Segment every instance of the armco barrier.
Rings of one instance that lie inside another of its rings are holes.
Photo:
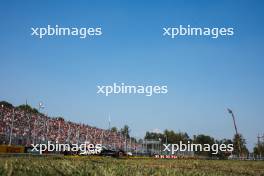
[[[25,151],[25,147],[21,146],[4,145],[0,145],[0,153],[24,153]]]

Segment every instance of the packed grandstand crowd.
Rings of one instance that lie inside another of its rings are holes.
[[[95,143],[99,143],[112,148],[124,148],[124,145],[129,145],[128,140],[119,132],[115,132],[94,127],[92,127],[86,124],[76,123],[69,121],[67,121],[61,117],[57,118],[53,118],[38,112],[28,112],[27,110],[17,107],[0,105],[0,144],[9,144],[18,145],[29,146],[33,143],[44,143],[48,141],[52,141],[53,142],[74,144],[87,142],[97,144]],[[130,142],[130,147],[133,147]]]

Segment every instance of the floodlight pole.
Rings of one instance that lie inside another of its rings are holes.
[[[237,136],[238,134],[238,132],[236,124],[235,117],[233,111],[229,111],[232,116],[233,121],[236,134]]]
[[[166,142],[165,140],[166,144],[167,147],[168,142],[168,138],[166,134],[165,135]],[[166,154],[168,154],[168,151],[166,151]]]
[[[48,112],[47,114],[46,127],[46,133],[45,140],[46,142],[50,139],[48,137],[49,129],[49,125]]]
[[[108,120],[108,129],[111,130],[111,118],[109,113]]]
[[[42,109],[46,108],[43,106],[43,102],[41,100],[38,105],[39,105],[38,109],[39,107],[39,113],[41,113],[41,109]],[[43,133],[45,131],[45,123],[43,123]],[[43,111],[44,117],[45,115]],[[48,132],[46,130],[46,134]],[[44,140],[46,140],[46,136],[45,138]],[[45,135],[47,136],[48,134]],[[47,123],[46,124],[47,126]],[[35,139],[34,138],[34,140],[35,140]],[[47,128],[46,129],[47,130]]]
[[[238,144],[239,156],[240,158],[241,150],[240,141],[239,140],[240,140],[239,137],[238,131],[237,128],[234,114],[232,110],[228,109],[228,111],[231,115],[233,120],[234,128],[235,128],[236,136],[238,137],[238,142],[237,140]]]

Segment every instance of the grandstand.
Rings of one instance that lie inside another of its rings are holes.
[[[92,127],[86,124],[71,122],[73,121],[66,121],[63,117],[53,118],[38,112],[36,109],[16,107],[6,102],[0,102],[0,144],[17,145],[28,147],[32,144],[36,144],[47,143],[47,141],[72,144],[74,143],[77,144],[87,142],[95,144],[101,144],[110,148],[117,149],[130,149],[136,148],[136,143],[127,143],[128,140],[119,132],[115,132],[94,127]],[[31,107],[27,105],[22,105],[25,106]]]

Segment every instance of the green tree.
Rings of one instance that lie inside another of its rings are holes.
[[[3,107],[8,108],[13,108],[13,105],[6,101],[1,101],[0,104],[1,108],[3,105]]]
[[[257,144],[256,145],[254,148],[254,155],[258,157],[262,156],[263,158],[264,154],[264,142],[261,142]]]
[[[109,130],[111,130],[111,132],[117,132],[118,131],[117,127],[113,127]]]
[[[24,103],[23,105],[19,105],[17,108],[25,111],[29,113],[39,113],[37,109],[36,108],[32,108],[31,106],[26,104],[26,106]]]
[[[133,143],[137,143],[137,139],[133,137],[130,138]]]
[[[239,156],[247,156],[248,152],[248,150],[246,146],[246,140],[243,138],[242,134],[235,134],[233,138],[233,142],[234,148],[233,154]]]
[[[130,136],[130,131],[131,131],[128,125],[124,125],[123,129],[122,127],[120,131],[122,135],[126,137],[127,138],[131,137]]]
[[[145,135],[144,139],[149,140],[156,140],[156,141],[160,140],[165,141],[165,137],[164,134],[160,133],[150,132],[147,131]]]
[[[212,137],[207,135],[201,134],[197,135],[198,136],[194,135],[193,138],[193,143],[196,144],[201,144],[203,146],[205,144],[209,144],[211,146],[215,143],[215,139]],[[206,156],[212,156],[212,152],[204,151],[195,151],[195,154]]]
[[[167,130],[167,128],[164,132],[164,136],[166,141],[167,139],[167,143],[178,144],[179,144],[180,141],[182,141],[182,143],[186,143],[191,140],[186,132],[179,132],[177,133],[172,130]]]
[[[231,153],[231,152],[224,151],[220,151],[219,149],[219,152],[216,156],[220,158],[221,159],[227,159],[229,155],[230,157]],[[221,144],[225,144],[227,146],[229,144],[233,144],[233,141],[230,139],[222,139],[218,141],[217,139],[216,142],[220,147]]]

